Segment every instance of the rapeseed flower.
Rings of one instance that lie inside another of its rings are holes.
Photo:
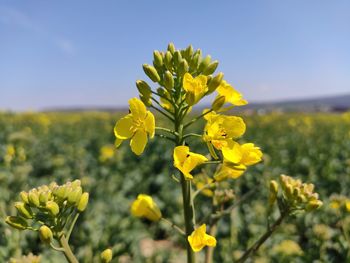
[[[205,95],[208,90],[207,83],[207,77],[203,75],[200,75],[194,78],[193,78],[191,74],[187,73],[186,72],[183,78],[183,87],[186,92],[186,102],[191,106],[195,104]]]
[[[136,200],[132,203],[131,208],[131,214],[137,217],[143,217],[148,219],[152,221],[159,221],[162,216],[161,212],[157,205],[153,200],[151,196],[144,194],[139,194]]]
[[[114,132],[117,139],[116,144],[117,148],[121,144],[123,140],[131,139],[130,144],[132,151],[137,155],[142,154],[148,141],[148,136],[153,139],[155,131],[155,120],[154,116],[151,112],[146,110],[146,107],[142,101],[136,98],[129,99],[130,113],[124,117],[119,120],[116,124],[114,128]]]
[[[193,177],[190,173],[195,167],[209,160],[205,156],[196,153],[190,152],[189,147],[185,146],[176,146],[174,150],[173,156],[174,160],[174,166],[181,171],[187,181],[188,180],[193,179]]]
[[[206,234],[206,225],[204,224],[198,228],[194,230],[190,236],[188,236],[188,241],[191,247],[194,252],[198,252],[202,250],[205,246],[209,246],[214,247],[216,246],[216,240],[213,236]]]
[[[248,102],[244,99],[243,98],[242,94],[240,93],[236,90],[229,84],[228,84],[224,79],[216,90],[219,94],[218,96],[224,96],[225,98],[225,103],[229,103],[235,106],[242,106],[247,104]]]

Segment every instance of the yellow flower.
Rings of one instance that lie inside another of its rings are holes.
[[[225,179],[230,178],[235,179],[242,175],[248,166],[255,164],[261,161],[263,155],[259,147],[257,147],[252,143],[248,143],[241,145],[233,141],[229,141],[227,146],[222,148],[222,153],[224,158],[224,162],[222,166],[218,172],[214,176],[217,181],[221,181]]]
[[[220,85],[216,90],[217,90],[219,94],[218,96],[224,96],[225,98],[225,103],[230,103],[233,105],[238,106],[242,106],[247,104],[248,102],[242,98],[242,94],[240,93],[236,90],[229,84],[224,80],[223,80]]]
[[[100,154],[99,159],[101,162],[105,162],[113,158],[115,153],[115,147],[114,149],[113,145],[105,145],[100,148]]]
[[[224,147],[228,146],[229,141],[232,141],[232,139],[237,138],[243,135],[246,129],[246,126],[242,118],[234,116],[229,116],[221,115],[214,113],[210,113],[206,117],[207,122],[204,129],[204,133],[203,137],[204,141],[212,143],[215,148],[220,150]]]
[[[191,74],[187,73],[186,72],[183,78],[183,87],[186,92],[186,100],[189,105],[193,105],[197,103],[205,94],[208,90],[207,83],[207,77],[203,75],[200,75],[194,78],[193,78]]]
[[[209,246],[214,247],[216,246],[216,240],[213,236],[206,234],[206,225],[204,224],[198,228],[194,230],[190,236],[188,236],[188,241],[191,247],[194,252],[198,252],[202,250],[205,246]]]
[[[189,151],[189,147],[185,146],[176,146],[173,153],[174,162],[174,166],[182,172],[186,180],[194,179],[193,178],[193,177],[190,173],[195,167],[203,163],[208,160],[206,157],[200,154],[197,154]]]
[[[130,113],[124,117],[119,120],[116,124],[114,128],[114,132],[117,139],[116,144],[117,148],[121,144],[123,140],[131,139],[130,144],[132,150],[135,154],[139,155],[143,152],[148,140],[147,136],[147,132],[150,138],[154,138],[155,128],[155,119],[153,114],[149,111],[147,111],[145,106],[142,101],[136,98],[129,99]]]
[[[162,216],[161,212],[157,205],[153,200],[151,196],[143,194],[139,194],[136,200],[132,203],[131,208],[131,212],[133,216],[146,218],[152,221],[159,221]]]

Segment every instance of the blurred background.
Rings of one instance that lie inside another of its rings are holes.
[[[140,192],[154,196],[165,217],[182,226],[180,189],[174,188],[172,160],[172,150],[167,142],[158,139],[151,141],[142,157],[134,156],[126,142],[118,150],[114,146],[113,128],[116,121],[127,112],[128,99],[139,96],[134,81],[146,78],[142,69],[142,63],[152,63],[154,49],[164,51],[170,41],[178,48],[185,48],[190,44],[220,61],[218,71],[224,72],[226,80],[242,93],[250,104],[234,111],[235,115],[243,116],[248,130],[240,142],[253,142],[262,148],[265,161],[251,168],[239,179],[226,182],[237,198],[254,190],[254,194],[222,220],[216,237],[220,241],[215,251],[215,262],[232,262],[255,240],[263,233],[266,227],[266,201],[268,197],[268,182],[283,173],[314,183],[324,205],[322,209],[309,215],[293,217],[263,246],[251,262],[348,262],[350,258],[350,61],[350,2],[317,0],[216,1],[36,1],[0,0],[0,218],[16,213],[11,203],[17,200],[20,191],[55,181],[62,184],[68,180],[81,179],[84,188],[91,193],[91,200],[72,235],[72,245],[81,262],[96,262],[99,252],[110,246],[116,256],[113,262],[184,262],[184,245],[169,226],[132,218],[129,212],[130,204]],[[65,262],[59,253],[48,250],[40,242],[36,234],[10,229],[1,219],[0,224],[0,262],[53,262]],[[209,197],[201,194],[198,198],[198,218],[205,215]],[[203,144],[195,140],[190,142],[194,151],[204,153]],[[192,131],[202,133],[204,123],[198,122]],[[193,114],[210,104],[205,99]],[[165,120],[157,116],[158,123],[166,125]]]

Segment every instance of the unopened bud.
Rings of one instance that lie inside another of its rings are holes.
[[[174,54],[175,50],[175,47],[173,43],[172,42],[168,44],[167,50],[172,54]]]
[[[175,67],[179,67],[180,63],[182,60],[182,56],[180,52],[180,51],[177,50],[173,55],[173,63]]]
[[[192,59],[191,59],[189,63],[189,67],[191,71],[194,70],[194,71],[197,70],[199,64],[200,58],[201,60],[201,55],[202,54],[198,53],[194,55]]]
[[[164,58],[164,64],[169,71],[172,71],[172,54],[168,51],[167,51]]]
[[[323,205],[323,202],[319,200],[313,200],[309,202],[306,207],[306,210],[309,211],[317,209]]]
[[[71,204],[78,204],[82,195],[82,188],[80,187],[78,187],[72,191],[68,196],[68,202]]]
[[[270,192],[273,193],[277,194],[278,192],[278,184],[275,180],[271,180],[270,183]]]
[[[75,188],[81,186],[81,181],[79,179],[77,179],[75,180],[71,183],[71,185],[74,189]]]
[[[47,201],[48,201],[50,196],[50,192],[48,191],[44,191],[40,193],[39,197],[39,201],[41,205],[45,205]]]
[[[210,94],[216,90],[220,85],[223,79],[224,75],[221,71],[220,73],[219,73],[209,81],[208,82],[208,94]]]
[[[213,102],[211,108],[212,110],[217,111],[221,109],[221,108],[225,103],[225,96],[218,96]]]
[[[184,56],[185,58],[189,60],[192,56],[193,54],[193,47],[194,46],[190,45],[185,49]]]
[[[6,216],[5,222],[12,227],[17,228],[15,229],[23,230],[27,228],[28,227],[28,223],[27,222],[24,218],[16,216],[8,216],[7,218]]]
[[[35,207],[39,207],[40,204],[39,197],[38,193],[36,189],[32,189],[34,190],[30,190],[28,194],[28,200],[30,205]]]
[[[202,72],[207,68],[210,63],[211,59],[211,56],[209,55],[207,55],[201,62],[199,65],[198,70],[198,72]]]
[[[179,76],[183,76],[187,71],[188,73],[189,67],[187,61],[184,59],[182,59],[179,64],[178,70],[178,74]]]
[[[153,53],[154,59],[154,65],[157,67],[162,67],[163,63],[163,58],[161,53],[157,50],[156,49]]]
[[[41,241],[46,244],[50,244],[50,242],[51,242],[53,238],[53,234],[50,228],[45,225],[42,225],[39,229],[39,236]]]
[[[52,216],[56,216],[59,212],[60,211],[59,207],[57,203],[53,201],[48,201],[46,204],[46,208],[48,211]]]
[[[148,97],[143,96],[145,95],[140,94],[139,96],[141,101],[146,105],[144,106],[150,107],[152,104],[151,98],[150,96]]]
[[[203,74],[205,75],[209,75],[214,73],[218,66],[219,62],[216,60],[215,60],[206,67],[203,70]]]
[[[146,75],[154,82],[158,82],[160,81],[160,77],[157,71],[154,67],[147,64],[143,64],[143,69]]]
[[[15,204],[14,205],[18,212],[21,216],[27,219],[31,219],[33,218],[33,214],[30,207],[29,206],[29,205],[22,202],[15,202]]]
[[[64,200],[67,196],[67,189],[66,185],[60,185],[62,186],[58,186],[54,191],[54,195],[56,195],[60,200]]]
[[[147,84],[148,83],[142,80],[137,80],[136,83],[137,88],[140,94],[147,98],[148,97],[151,95],[151,87]]]
[[[111,249],[106,249],[100,254],[101,262],[104,263],[108,263],[112,260],[113,254]]]
[[[89,197],[89,193],[85,192],[86,193],[83,193],[77,206],[77,210],[80,212],[83,212],[86,208],[88,203]]]
[[[19,194],[21,199],[24,203],[29,204],[28,195],[28,193],[24,191],[21,191],[23,192],[19,192],[21,193]]]
[[[164,75],[164,85],[167,90],[171,90],[174,86],[174,79],[172,74],[168,71],[166,71]]]

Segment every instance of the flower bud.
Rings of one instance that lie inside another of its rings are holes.
[[[52,216],[56,216],[59,212],[60,211],[59,207],[57,203],[53,201],[48,201],[46,204],[46,208],[48,211]]]
[[[175,50],[175,47],[173,43],[172,42],[168,44],[167,50],[172,54],[174,54]]]
[[[178,75],[181,76],[182,76],[187,72],[188,72],[189,69],[187,61],[184,59],[182,59],[179,63],[178,71]]]
[[[168,51],[167,51],[164,58],[164,64],[169,71],[172,71],[172,54]]]
[[[225,103],[225,96],[218,96],[213,102],[211,108],[212,110],[217,111],[221,109],[221,108]]]
[[[154,67],[147,64],[143,64],[143,69],[146,75],[154,82],[158,82],[160,81],[160,77],[157,71]]]
[[[30,205],[34,207],[39,207],[40,204],[38,192],[36,189],[33,189],[29,191],[28,196],[28,200]]]
[[[209,75],[214,73],[218,66],[219,62],[216,60],[215,60],[206,67],[203,70],[203,74],[205,75]]]
[[[41,241],[46,244],[50,244],[50,242],[51,242],[53,238],[53,234],[51,230],[48,226],[44,225],[42,225],[39,229],[39,236]]]
[[[193,71],[197,70],[199,63],[199,62],[201,58],[201,54],[200,53],[196,53],[198,54],[195,54],[191,60],[190,59],[189,66],[190,70]]]
[[[313,200],[311,201],[307,204],[307,205],[305,209],[307,210],[305,211],[309,211],[317,209],[323,205],[323,202],[319,200]]]
[[[143,217],[148,219],[152,221],[157,221],[161,219],[162,215],[160,210],[156,203],[153,201],[152,197],[144,194],[139,194],[136,200],[132,203],[131,208],[131,214],[137,217]]]
[[[160,87],[157,89],[157,93],[161,96],[166,96],[166,92],[165,89],[164,89]]]
[[[73,204],[78,204],[82,195],[82,188],[79,186],[70,193],[69,192],[68,199],[68,203]]]
[[[224,75],[221,71],[220,73],[219,73],[214,77],[210,80],[208,82],[208,94],[210,94],[216,90],[220,85],[223,79]]]
[[[28,195],[28,193],[24,191],[21,191],[23,192],[19,192],[21,193],[19,194],[21,199],[24,203],[29,204]]]
[[[55,188],[54,192],[53,192],[55,196],[61,200],[64,200],[66,198],[67,194],[66,195],[67,189],[66,185],[60,185],[62,186],[57,186],[59,187]]]
[[[174,79],[172,74],[168,71],[166,71],[164,77],[164,85],[167,90],[171,90],[174,86]]]
[[[173,63],[175,67],[179,67],[180,63],[182,60],[182,56],[180,52],[180,51],[177,50],[173,55]]]
[[[151,96],[151,87],[147,84],[148,83],[142,80],[137,80],[136,83],[137,88],[140,94],[147,98]]]
[[[44,192],[40,192],[39,197],[39,201],[41,205],[45,205],[47,201],[48,201],[50,196],[50,192],[48,191],[42,191]]]
[[[81,186],[81,181],[78,179],[74,180],[71,184],[71,185],[73,188],[73,189],[77,187]]]
[[[154,62],[153,62],[155,67],[162,67],[163,63],[163,58],[161,54],[158,50],[155,50],[153,53],[154,58]]]
[[[278,192],[278,184],[275,180],[271,180],[270,183],[270,192],[273,193],[277,194]]]
[[[190,45],[185,49],[184,54],[184,56],[186,60],[190,60],[191,56],[192,58],[193,52],[193,47],[194,46]]]
[[[88,203],[89,197],[89,193],[85,192],[86,193],[83,193],[77,206],[77,210],[80,212],[83,212],[86,208]]]
[[[210,63],[211,59],[211,56],[209,55],[207,55],[201,62],[199,65],[198,70],[198,72],[203,72],[205,68],[206,69]]]
[[[108,263],[112,260],[113,254],[111,249],[106,249],[100,254],[101,262],[104,263]]]
[[[144,95],[140,94],[139,96],[141,101],[146,105],[144,106],[150,107],[152,104],[151,97],[145,97]]]
[[[18,212],[21,216],[27,219],[31,219],[33,218],[33,214],[28,204],[26,204],[22,202],[15,202],[15,204],[14,205]]]
[[[5,222],[12,227],[17,229],[19,230],[23,230],[27,228],[28,226],[28,224],[26,220],[21,217],[15,216],[8,216],[7,218],[6,216]]]

